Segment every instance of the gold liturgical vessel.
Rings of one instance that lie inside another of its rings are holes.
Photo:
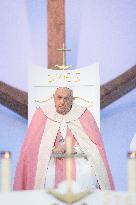
[[[71,161],[73,156],[72,153],[72,141],[70,137],[68,137],[66,141],[66,153],[65,158],[66,156],[66,180],[67,192],[64,194],[62,194],[53,189],[48,189],[48,192],[58,199],[69,204],[71,204],[77,201],[78,201],[89,194],[91,192],[89,191],[88,190],[77,193],[73,193],[72,190],[72,161]]]

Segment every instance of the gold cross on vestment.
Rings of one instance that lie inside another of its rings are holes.
[[[64,45],[64,44],[63,42],[63,47],[59,49],[56,50],[58,51],[62,51],[63,53],[63,61],[62,65],[55,65],[55,68],[57,68],[61,70],[63,70],[67,69],[71,67],[71,65],[66,65],[66,56],[65,55],[66,51],[71,51],[71,49],[66,49]]]

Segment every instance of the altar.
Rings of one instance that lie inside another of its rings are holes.
[[[10,192],[6,192],[0,193],[0,203],[4,205],[14,204],[15,205],[46,205],[64,205],[68,203],[64,203],[58,200],[48,193],[46,191],[42,190],[43,191],[24,191]],[[123,192],[103,191],[98,191],[93,193],[92,193],[79,201],[80,202],[72,203],[75,205],[135,205],[136,203],[136,193]]]

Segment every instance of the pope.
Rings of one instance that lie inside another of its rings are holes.
[[[61,182],[66,181],[66,159],[62,157],[60,158],[54,158],[55,154],[65,154],[66,150],[66,146],[65,144],[67,137],[70,137],[72,141],[72,145],[73,155],[81,154],[84,157],[78,158],[79,157],[72,158],[72,179],[79,184],[81,190],[88,189],[113,190],[114,186],[103,143],[95,119],[87,108],[78,105],[74,103],[73,91],[66,87],[58,87],[53,95],[54,103],[38,108],[35,112],[33,116],[24,141],[21,151],[19,160],[17,165],[14,183],[14,190],[23,190],[42,189],[51,187],[57,188]]]

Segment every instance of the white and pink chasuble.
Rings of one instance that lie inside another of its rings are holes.
[[[14,190],[27,189],[44,189],[46,185],[46,187],[57,187],[59,183],[66,179],[65,171],[65,164],[64,159],[62,160],[50,158],[52,151],[53,147],[60,143],[60,137],[66,138],[68,136],[72,138],[72,142],[76,149],[78,153],[84,153],[88,158],[73,158],[73,180],[83,189],[87,188],[94,189],[99,187],[102,190],[114,189],[114,185],[112,179],[111,173],[108,164],[103,144],[101,139],[99,130],[95,121],[92,115],[86,108],[73,104],[72,109],[65,115],[61,115],[56,112],[54,104],[38,109],[35,114],[32,120],[26,137],[25,142],[22,148],[19,162],[17,167],[14,186]]]

